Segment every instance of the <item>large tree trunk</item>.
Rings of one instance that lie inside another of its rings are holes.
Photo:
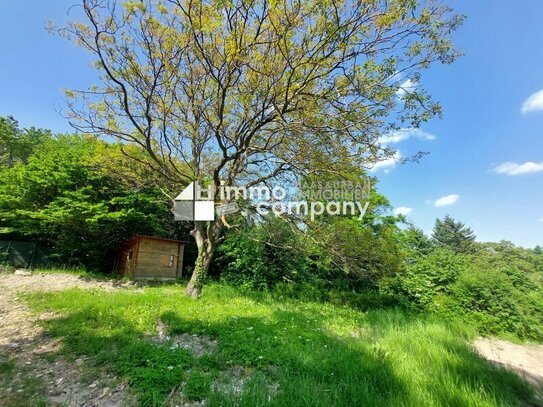
[[[213,254],[214,248],[206,238],[203,245],[198,247],[198,255],[191,278],[187,286],[185,294],[193,298],[198,298],[201,294],[201,293]]]
[[[216,221],[211,224],[206,229],[203,222],[195,222],[195,227],[191,234],[195,239],[198,250],[198,254],[192,275],[185,292],[187,296],[194,298],[198,298],[201,294],[213,255],[217,243],[216,242],[222,226],[219,221]]]

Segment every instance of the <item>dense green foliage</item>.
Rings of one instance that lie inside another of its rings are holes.
[[[85,363],[88,368],[106,368],[129,384],[143,406],[160,406],[173,389],[180,386],[185,402],[176,401],[174,392],[170,405],[182,404],[187,401],[207,400],[208,406],[331,406],[365,405],[370,406],[442,406],[447,405],[506,406],[529,403],[533,391],[515,374],[498,368],[481,359],[466,342],[473,334],[458,324],[449,324],[436,317],[414,317],[397,309],[360,311],[321,303],[296,301],[265,294],[238,290],[222,285],[209,285],[202,299],[195,301],[182,295],[182,285],[111,292],[73,289],[61,292],[36,293],[27,298],[36,311],[52,311],[58,316],[43,322],[46,333],[62,340],[62,355],[70,357],[87,356]],[[168,342],[156,343],[158,321],[165,325],[169,335],[188,334],[183,340],[218,341],[205,354],[197,355]]]
[[[20,129],[17,121],[12,117],[0,117],[0,168],[9,168],[13,166],[17,163],[26,163],[36,148],[40,146],[43,141],[51,137],[51,131],[32,128],[28,129]]]
[[[403,272],[382,284],[383,291],[396,296],[409,308],[438,313],[452,319],[457,319],[472,325],[482,334],[502,335],[541,341],[543,337],[543,256],[533,251],[515,247],[507,241],[499,244],[477,244],[475,253],[466,255],[440,248],[418,258],[412,263],[407,265]]]
[[[310,225],[302,234],[287,222],[275,219],[247,230],[228,233],[215,264],[223,279],[240,287],[271,290],[283,296],[326,301],[349,305],[359,309],[400,305],[415,312],[430,312],[471,325],[481,333],[534,340],[543,340],[543,255],[536,250],[522,249],[507,242],[478,244],[469,239],[469,253],[454,250],[430,239],[419,229],[413,226],[401,231],[386,216],[363,221],[339,217],[324,227],[314,228]],[[448,216],[448,222],[437,220],[436,224],[461,225]],[[460,243],[460,247],[467,248],[468,244]]]
[[[317,262],[311,254],[313,250],[307,238],[294,230],[290,223],[277,218],[271,218],[268,222],[249,228],[231,231],[219,248],[213,267],[215,273],[220,275],[225,281],[243,288],[265,290],[282,283],[318,285],[326,268]]]
[[[148,234],[175,238],[177,227],[171,218],[169,202],[157,188],[139,177],[137,172],[126,164],[119,145],[108,144],[89,137],[74,135],[59,135],[54,137],[42,131],[39,143],[21,155],[10,155],[13,165],[4,168],[0,173],[0,233],[3,239],[31,240],[47,244],[54,251],[51,261],[85,266],[91,269],[110,270],[113,256],[120,243],[135,234]],[[23,131],[23,135],[32,134],[32,131]]]
[[[388,201],[381,195],[374,193],[370,200],[371,204],[372,214],[360,220],[356,217],[340,216],[326,216],[314,221],[306,221],[303,229],[297,227],[287,220],[279,218],[270,218],[252,227],[239,230],[233,230],[226,234],[226,239],[220,247],[213,268],[226,280],[239,286],[254,289],[272,289],[279,284],[299,285],[292,291],[303,291],[328,290],[332,289],[358,291],[377,288],[382,277],[396,274],[402,267],[402,248],[396,235],[399,230],[396,224],[397,218],[386,214],[391,211]],[[328,298],[326,292],[319,295]]]
[[[543,255],[540,247],[531,250],[516,247],[509,242],[477,244],[471,229],[449,216],[437,219],[431,239],[415,226],[402,227],[403,218],[392,216],[390,203],[372,187],[369,197],[370,207],[363,219],[346,216],[325,216],[296,222],[270,216],[250,226],[241,219],[235,222],[244,226],[230,229],[224,234],[211,267],[211,276],[243,289],[269,291],[285,298],[326,301],[363,310],[399,305],[414,312],[431,312],[472,325],[481,333],[537,340],[543,340]],[[52,261],[109,271],[115,251],[123,240],[137,234],[188,239],[188,225],[173,222],[169,200],[160,188],[161,184],[147,169],[143,154],[140,161],[125,158],[127,146],[108,143],[81,135],[52,135],[49,131],[32,129],[20,130],[14,118],[0,119],[0,158],[6,164],[0,168],[0,238],[46,243],[53,251]],[[191,270],[191,251],[188,247],[186,269]],[[131,150],[130,155],[138,155],[137,150]],[[353,180],[360,175],[348,174]]]

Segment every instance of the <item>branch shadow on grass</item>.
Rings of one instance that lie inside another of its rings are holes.
[[[426,340],[432,347],[424,356],[424,342],[416,342],[417,331],[411,318],[386,318],[386,312],[370,314],[366,321],[382,336],[356,337],[341,337],[331,333],[323,320],[311,319],[307,312],[274,308],[267,316],[229,316],[220,321],[184,316],[184,309],[172,307],[169,311],[157,311],[156,318],[166,324],[170,335],[185,333],[207,335],[219,341],[216,353],[199,357],[186,349],[156,343],[151,340],[147,329],[135,319],[122,317],[117,310],[111,310],[105,301],[92,306],[88,305],[68,310],[64,316],[43,322],[47,334],[63,340],[62,354],[74,357],[84,355],[89,366],[104,367],[127,382],[135,392],[142,406],[161,406],[176,388],[184,388],[192,401],[206,399],[209,405],[345,406],[364,405],[402,406],[407,405],[513,405],[531,398],[529,387],[512,373],[500,370],[479,358],[460,338],[433,337]],[[236,368],[244,369],[246,376],[239,389],[229,389],[215,385],[220,378],[231,374]],[[393,346],[394,334],[404,332],[399,345]],[[413,355],[421,355],[419,362]],[[414,349],[415,344],[423,349]],[[422,364],[427,363],[427,372]]]

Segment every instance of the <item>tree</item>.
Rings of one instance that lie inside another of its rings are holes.
[[[26,163],[20,162],[0,174],[0,235],[12,239],[30,239],[44,243],[53,249],[54,260],[64,263],[82,265],[92,269],[110,270],[115,249],[126,239],[135,234],[155,234],[177,238],[177,227],[170,216],[169,203],[165,196],[149,182],[123,161],[119,145],[105,143],[90,137],[71,135],[60,135],[43,141],[39,148],[29,156]],[[105,169],[103,161],[107,162]]]
[[[423,255],[427,255],[431,252],[433,247],[432,242],[428,236],[426,236],[423,230],[413,225],[411,225],[401,233],[401,238],[408,251],[411,256],[410,257]]]
[[[32,128],[26,129],[20,129],[17,121],[12,117],[0,117],[0,169],[12,168],[17,162],[21,162],[25,163],[36,147],[40,145],[45,140],[52,136],[50,131]]]
[[[388,200],[376,190],[374,182],[372,186],[368,193],[367,200],[370,209],[360,220],[358,216],[338,215],[324,215],[313,221],[305,220],[307,234],[320,254],[321,263],[329,263],[337,280],[347,283],[345,287],[351,290],[367,289],[369,287],[376,287],[382,278],[394,275],[400,270],[402,261],[401,248],[397,239],[399,230],[396,224],[399,219],[395,216],[390,216],[391,206]],[[349,178],[356,180],[353,172]],[[336,180],[332,177],[327,179]]]
[[[68,116],[75,127],[85,132],[114,137],[144,149],[153,161],[151,168],[170,184],[168,191],[175,194],[191,181],[208,182],[218,188],[221,184],[243,186],[289,181],[308,173],[337,172],[353,166],[362,167],[394,155],[394,151],[379,144],[379,135],[404,126],[414,127],[440,113],[441,109],[420,86],[410,86],[420,81],[420,71],[437,62],[450,63],[459,55],[448,38],[463,20],[447,7],[432,3],[421,7],[413,0],[366,1],[225,0],[158,0],[130,1],[120,4],[113,0],[81,0],[86,22],[71,22],[58,31],[94,55],[102,84],[85,91],[68,91]],[[209,265],[225,226],[221,218],[211,222],[195,222],[191,233],[197,244],[199,253],[187,291],[189,296],[199,297]]]
[[[436,219],[435,225],[433,230],[432,239],[437,246],[446,247],[456,252],[467,253],[473,251],[473,243],[475,240],[475,236],[474,232],[460,221],[455,221],[451,216],[446,215],[443,221]]]

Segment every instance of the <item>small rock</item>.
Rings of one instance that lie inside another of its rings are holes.
[[[94,388],[96,387],[98,383],[95,381],[90,385],[89,384],[89,388]]]
[[[14,273],[15,275],[24,276],[30,276],[32,273],[28,271],[20,269],[17,269]]]

